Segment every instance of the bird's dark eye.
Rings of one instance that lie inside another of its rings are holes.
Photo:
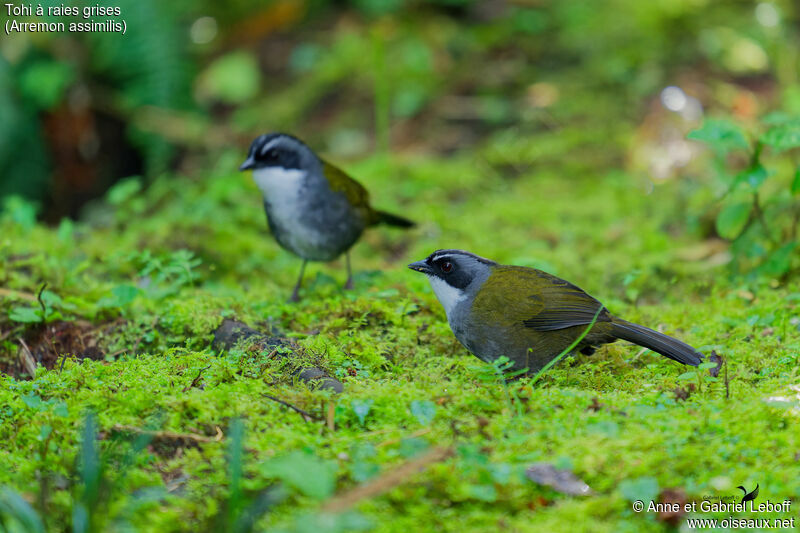
[[[277,160],[279,157],[278,150],[276,149],[271,149],[268,153],[267,155],[268,159],[273,160]]]
[[[450,262],[444,262],[441,266],[441,270],[445,273],[450,273],[453,269],[453,264]]]

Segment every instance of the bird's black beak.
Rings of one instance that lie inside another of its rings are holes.
[[[432,270],[430,265],[425,262],[427,261],[422,260],[409,264],[408,267],[413,270],[419,272],[426,274],[431,274]]]
[[[249,169],[253,169],[255,166],[255,161],[252,156],[250,156],[240,165],[239,169],[240,171],[244,171]]]

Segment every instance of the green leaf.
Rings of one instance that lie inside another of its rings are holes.
[[[756,165],[741,172],[735,178],[733,185],[735,187],[742,183],[746,183],[754,190],[758,190],[762,183],[766,180],[769,175],[766,169],[760,164],[756,164]]]
[[[800,122],[790,122],[788,123],[779,125],[771,128],[761,136],[760,141],[764,144],[771,146],[778,150],[785,150],[800,147]]]
[[[113,298],[114,306],[119,307],[123,307],[129,305],[138,296],[141,291],[135,286],[127,284],[123,284],[114,287],[111,291]]]
[[[468,491],[471,497],[478,500],[486,502],[495,502],[497,499],[497,492],[493,484],[482,484],[480,485],[470,485]]]
[[[46,60],[36,62],[22,72],[19,77],[20,91],[26,101],[30,101],[36,106],[43,109],[50,109],[56,106],[62,99],[65,93],[75,76],[73,66],[69,63]]]
[[[707,361],[709,362],[702,363],[698,365],[698,369],[705,370],[716,368],[719,364],[716,362]]]
[[[630,501],[641,500],[645,502],[653,501],[657,498],[659,491],[658,481],[652,477],[641,477],[636,479],[622,481],[619,485],[619,489],[623,496]]]
[[[800,193],[800,167],[798,167],[798,168],[795,172],[794,180],[793,181],[791,187],[791,193],[796,194]]]
[[[212,63],[199,78],[200,95],[232,104],[242,103],[252,98],[258,94],[260,82],[260,73],[257,60],[253,54],[243,51],[236,51],[223,56]]]
[[[738,148],[745,149],[749,149],[749,144],[743,130],[736,124],[731,121],[723,119],[706,119],[701,128],[690,132],[687,136],[688,139],[706,142],[714,148],[723,151],[727,151]]]
[[[286,455],[272,459],[263,466],[267,475],[278,478],[291,487],[310,497],[320,500],[327,498],[333,493],[335,487],[337,467],[335,463],[323,460],[303,451],[296,450]]]
[[[677,380],[682,381],[688,380],[695,379],[697,378],[697,374],[696,371],[690,371],[682,374],[677,377]]]
[[[770,254],[769,256],[761,266],[759,270],[764,274],[770,276],[781,276],[791,269],[792,255],[797,245],[796,241],[785,244]]]
[[[733,239],[737,237],[744,228],[749,218],[752,204],[748,202],[738,202],[727,205],[723,208],[718,215],[716,221],[716,228],[719,235],[724,238],[729,239]]]
[[[767,125],[773,126],[796,122],[800,121],[800,118],[794,115],[789,114],[783,111],[773,111],[762,117],[761,122]]]
[[[399,448],[400,455],[406,458],[409,458],[417,455],[428,448],[429,444],[425,440],[418,438],[406,438],[401,441]]]
[[[9,317],[12,321],[24,323],[35,323],[43,321],[41,308],[19,307],[15,307],[10,310]]]
[[[418,420],[421,425],[428,425],[435,416],[436,408],[435,404],[430,401],[418,401],[416,400],[411,402],[410,409],[413,416]]]
[[[67,243],[72,242],[74,234],[75,224],[71,219],[64,217],[60,223],[57,231],[58,239],[63,242]]]
[[[20,196],[12,195],[2,199],[2,208],[0,211],[12,221],[26,229],[31,229],[36,223],[36,217],[38,209],[36,204]]]
[[[45,441],[52,432],[52,426],[45,424],[43,425],[42,425],[40,429],[40,433],[37,439],[41,442]]]
[[[375,401],[371,399],[361,400],[356,399],[351,402],[351,407],[358,418],[361,425],[364,425],[366,416],[367,416],[374,402]]]
[[[139,193],[142,188],[142,184],[140,178],[136,177],[130,177],[119,181],[107,192],[107,199],[109,203],[115,206],[119,206],[125,204]]]
[[[19,524],[19,529],[10,528],[9,531],[23,531],[27,533],[44,533],[45,529],[39,515],[21,495],[8,487],[2,487],[0,490],[0,516],[10,520],[5,521],[3,525],[15,524]]]
[[[40,295],[42,301],[48,309],[58,306],[59,307],[63,305],[63,301],[60,296],[53,292],[48,290],[43,290]]]
[[[29,407],[33,409],[39,409],[43,403],[41,398],[36,393],[32,392],[21,397],[21,398],[25,404]]]

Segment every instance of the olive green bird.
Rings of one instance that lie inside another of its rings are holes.
[[[307,146],[298,139],[282,132],[258,136],[252,143],[247,158],[239,170],[252,170],[254,180],[262,193],[269,228],[280,246],[304,259],[290,301],[297,301],[307,261],[330,261],[345,253],[348,274],[345,289],[353,288],[349,251],[367,227],[383,224],[405,228],[415,226],[410,220],[371,207],[367,190],[344,172],[321,159]]]
[[[683,364],[697,366],[704,357],[692,347],[674,338],[614,316],[597,300],[573,284],[540,270],[524,267],[503,265],[462,250],[438,250],[424,260],[410,264],[409,268],[425,274],[445,310],[449,324],[457,339],[472,353],[485,362],[493,362],[503,354],[512,361],[514,370],[538,371],[578,340],[590,324],[595,323],[574,349],[590,355],[597,346],[620,339],[635,343]]]

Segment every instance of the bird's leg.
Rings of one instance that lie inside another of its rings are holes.
[[[350,290],[354,288],[352,277],[351,265],[349,251],[346,251],[346,259],[347,273],[348,275],[347,280],[344,286],[344,290]]]
[[[304,258],[301,268],[299,276],[291,296],[289,300],[291,302],[298,302],[300,298],[298,293],[301,286],[305,268],[308,261]]]

